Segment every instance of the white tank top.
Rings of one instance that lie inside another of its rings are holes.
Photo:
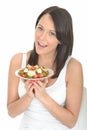
[[[64,125],[49,113],[47,109],[44,107],[42,103],[35,98],[34,98],[30,105],[29,106],[24,113],[20,126],[19,130],[78,130],[78,122],[76,125],[73,129],[70,129]],[[69,57],[66,62],[65,65],[60,73],[60,74],[55,83],[52,85],[46,88],[46,91],[50,97],[54,99],[59,105],[63,106],[65,105],[66,97],[66,87],[65,78],[67,66],[68,63],[71,58],[72,57]],[[20,97],[24,95],[26,92],[25,87],[24,89],[24,85],[20,80],[20,83],[18,89],[19,95]],[[26,54],[27,53],[23,54],[23,57],[22,68],[26,66]]]

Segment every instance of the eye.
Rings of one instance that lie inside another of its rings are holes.
[[[37,29],[39,31],[43,31],[43,28],[41,26],[37,26],[36,30]]]
[[[56,38],[56,33],[51,31],[49,33],[50,36],[55,36]]]

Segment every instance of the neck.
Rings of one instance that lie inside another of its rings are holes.
[[[54,56],[52,59],[52,56],[50,57],[46,55],[47,56],[39,56],[38,63],[40,65],[41,65],[45,66],[49,68],[53,68],[54,64]]]

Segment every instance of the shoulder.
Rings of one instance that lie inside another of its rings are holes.
[[[68,69],[77,70],[82,70],[82,66],[81,62],[74,58],[71,58],[68,64]]]
[[[9,64],[14,64],[17,68],[21,68],[20,67],[22,63],[23,54],[24,54],[25,53],[19,53],[17,53],[14,55],[13,56],[11,59],[11,63]],[[28,51],[27,53],[26,51],[26,60],[28,60],[30,56],[31,52],[32,51]]]
[[[20,65],[21,67],[22,57],[23,53],[16,53],[18,54],[14,54],[11,59],[10,64],[10,65],[14,65],[18,68]]]
[[[13,55],[11,61],[15,61],[16,59],[16,61],[20,58],[22,58],[23,53],[17,53]]]
[[[78,77],[82,76],[83,72],[82,66],[81,62],[74,58],[71,58],[69,61],[67,68],[67,77],[69,78],[73,76],[75,77],[78,76]]]

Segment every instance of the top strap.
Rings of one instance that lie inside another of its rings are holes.
[[[67,65],[71,59],[72,57],[70,55],[66,61],[66,67]]]
[[[27,53],[23,53],[22,59],[22,63],[21,67],[23,68],[26,67],[26,61]]]

